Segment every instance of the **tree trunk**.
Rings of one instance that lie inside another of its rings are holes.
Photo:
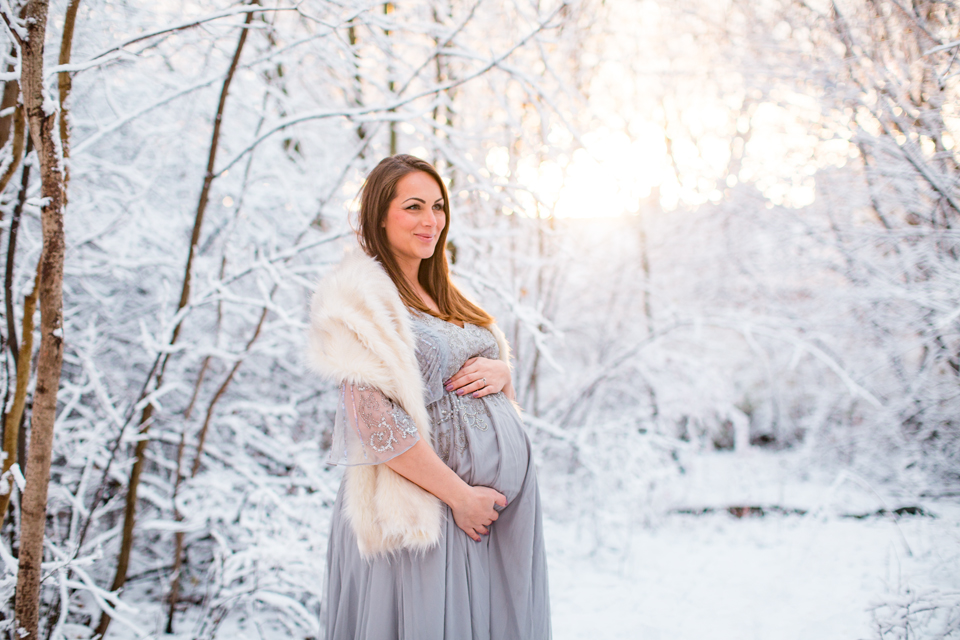
[[[355,21],[351,18],[347,32],[351,55],[351,60],[354,71],[353,79],[354,83],[354,89],[353,101],[354,106],[359,107],[363,106],[363,86],[360,68],[360,57],[358,49],[358,39]],[[358,139],[361,141],[366,138],[366,130],[362,123],[357,125],[356,130]],[[363,157],[363,150],[359,155]]]
[[[384,33],[387,38],[387,54],[390,59],[387,65],[388,83],[388,99],[392,101],[396,98],[395,85],[395,65],[392,59],[393,53],[392,49],[389,44],[389,40],[391,33],[391,29],[385,28]],[[389,132],[389,156],[397,155],[398,145],[396,126],[396,121],[391,119],[388,126]],[[385,2],[383,6],[383,12],[385,16],[390,16],[395,10],[394,2]],[[394,114],[396,109],[390,109],[389,113]]]
[[[0,111],[17,106],[19,102],[19,94],[20,92],[18,80],[11,80],[4,83],[2,98],[0,101]],[[0,148],[7,144],[10,137],[14,114],[11,114],[0,117]],[[17,57],[17,51],[16,47],[11,46],[10,51],[10,58]],[[9,63],[6,69],[7,73],[15,71],[16,67],[13,63]]]
[[[25,126],[23,113],[21,108],[17,106],[12,116],[13,120],[13,128],[12,151],[10,162],[0,178],[0,193],[2,193],[15,173],[18,167],[24,152],[25,132],[24,133]],[[16,86],[16,83],[9,83],[7,84]]]
[[[61,143],[64,162],[64,187],[69,183],[69,129],[69,113],[67,107],[67,102],[72,86],[72,80],[70,72],[59,72],[58,77],[60,112],[59,118]],[[63,65],[69,64],[71,59],[72,44],[77,14],[80,0],[69,0],[65,14],[58,64]],[[64,191],[65,199],[67,193],[65,187]]]
[[[25,8],[26,38],[21,42],[22,60],[21,91],[30,132],[39,157],[43,206],[41,210],[43,246],[39,267],[39,294],[41,317],[41,334],[25,489],[22,495],[19,566],[16,593],[15,623],[20,637],[38,638],[39,598],[47,499],[56,405],[63,355],[62,292],[64,248],[63,214],[64,188],[59,142],[57,135],[57,109],[46,104],[43,83],[43,48],[48,10],[48,0],[29,0]]]
[[[18,352],[16,375],[16,385],[13,406],[6,418],[6,424],[3,436],[3,449],[6,454],[0,476],[0,526],[2,526],[13,489],[13,479],[8,473],[11,467],[18,462],[18,447],[20,432],[22,425],[28,385],[30,377],[33,343],[33,319],[39,291],[38,277],[34,283],[33,289],[25,298],[22,322],[22,332],[23,340]]]
[[[30,181],[30,165],[25,163],[21,173],[21,183],[16,204],[10,222],[4,281],[5,306],[8,335],[7,340],[13,359],[17,363],[19,351],[17,334],[15,324],[13,290],[13,281],[15,265],[16,246],[20,223]],[[26,147],[26,156],[30,153],[32,146],[32,140],[28,140]]]

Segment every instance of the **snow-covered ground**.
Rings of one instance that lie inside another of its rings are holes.
[[[855,640],[879,637],[874,619],[887,623],[902,617],[902,610],[872,609],[885,603],[910,601],[912,594],[931,594],[941,603],[953,601],[960,610],[960,509],[955,501],[925,501],[921,506],[935,516],[871,517],[856,519],[841,515],[905,506],[883,491],[844,474],[833,482],[790,480],[790,454],[758,454],[745,458],[727,454],[697,457],[671,489],[676,508],[741,505],[775,505],[806,510],[807,515],[769,515],[738,518],[722,510],[702,515],[666,514],[651,527],[626,532],[606,531],[599,535],[581,523],[562,522],[553,513],[546,524],[555,640],[595,639],[744,640]],[[913,637],[930,637],[950,613],[941,610],[933,622],[923,629],[924,616],[912,619]],[[893,631],[885,637],[906,637]]]

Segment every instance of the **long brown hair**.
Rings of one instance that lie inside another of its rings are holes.
[[[360,192],[360,210],[357,234],[359,244],[366,253],[380,262],[396,286],[403,302],[410,307],[448,321],[466,322],[480,326],[488,326],[495,321],[491,315],[465,297],[450,280],[445,248],[450,221],[450,204],[447,190],[437,171],[430,163],[410,155],[398,154],[383,159],[368,175]],[[433,256],[421,261],[418,272],[418,281],[439,306],[440,315],[426,306],[404,277],[394,256],[382,225],[392,201],[396,196],[396,186],[401,177],[417,171],[427,173],[436,181],[441,191],[446,223],[441,231]]]

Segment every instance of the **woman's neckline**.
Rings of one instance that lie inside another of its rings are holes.
[[[428,317],[438,321],[453,325],[454,326],[459,329],[466,329],[466,325],[469,323],[464,322],[464,326],[461,326],[453,322],[449,321],[443,319],[428,313],[417,310],[413,310],[420,315]]]

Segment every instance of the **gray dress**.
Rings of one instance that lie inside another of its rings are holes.
[[[428,414],[432,422],[434,450],[467,484],[492,487],[507,496],[507,505],[479,544],[468,537],[455,523],[448,506],[439,544],[421,554],[406,551],[368,561],[359,555],[356,538],[342,510],[343,484],[334,505],[327,560],[324,614],[327,640],[543,640],[551,637],[547,573],[538,490],[530,443],[518,414],[502,392],[478,398],[444,391],[443,384],[473,355],[496,359],[500,353],[494,336],[487,329],[468,324],[463,327],[412,310],[411,315]],[[329,463],[340,464],[376,464],[389,460],[410,448],[420,438],[409,416],[373,387],[343,384]]]

